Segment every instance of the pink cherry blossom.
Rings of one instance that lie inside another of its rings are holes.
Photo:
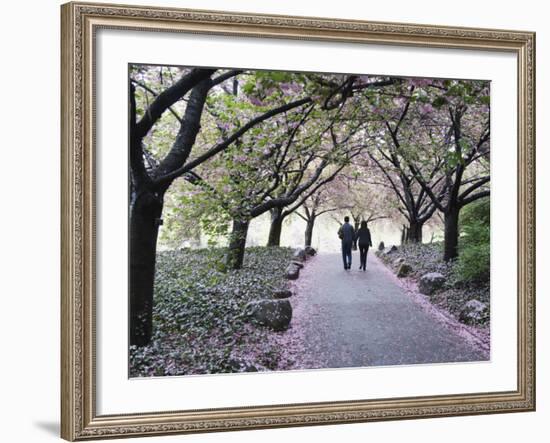
[[[427,114],[433,112],[433,106],[430,104],[422,104],[419,109],[422,114]]]
[[[397,96],[399,97],[394,97],[392,101],[397,106],[404,106],[406,102],[406,98],[402,96]]]
[[[249,99],[250,103],[251,103],[256,106],[262,106],[264,105],[262,101],[256,97],[250,97]]]

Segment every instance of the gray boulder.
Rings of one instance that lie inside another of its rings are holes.
[[[287,329],[290,323],[292,316],[292,307],[288,299],[266,299],[250,302],[247,306],[247,312],[254,322],[260,325],[268,327],[276,331],[283,331]]]
[[[385,254],[388,255],[392,254],[396,252],[397,252],[398,249],[397,246],[393,245],[388,249],[386,250]]]
[[[379,244],[378,249],[378,251],[383,251],[385,249],[385,245],[383,241],[382,240]]]
[[[397,277],[400,278],[407,277],[405,276],[409,275],[412,270],[412,267],[408,264],[403,262],[399,267],[397,274]]]
[[[466,324],[473,325],[483,323],[487,318],[489,314],[489,310],[487,305],[483,303],[476,299],[472,299],[465,304],[462,309],[459,315],[459,320]]]
[[[278,299],[284,299],[288,298],[292,296],[292,292],[290,290],[286,289],[276,289],[278,290],[274,290],[272,294],[273,298]]]
[[[397,267],[398,267],[402,264],[405,263],[405,258],[401,257],[400,257],[395,260],[394,259],[393,265]]]
[[[432,272],[424,275],[420,278],[419,285],[419,289],[420,293],[427,295],[431,295],[436,291],[442,288],[446,281],[445,277],[441,274],[436,272]]]
[[[300,269],[302,269],[304,266],[303,262],[296,260],[293,259],[290,264],[291,265],[298,267]]]
[[[298,279],[299,275],[300,268],[294,264],[291,263],[287,268],[286,271],[286,278],[290,280],[294,280]]]
[[[312,256],[316,255],[317,251],[312,247],[311,246],[307,246],[306,245],[305,250],[306,255],[311,256]]]
[[[295,260],[304,261],[307,259],[307,255],[305,250],[301,248],[296,248],[293,253],[292,259]]]

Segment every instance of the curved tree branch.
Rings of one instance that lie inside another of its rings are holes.
[[[183,97],[186,93],[203,80],[210,77],[215,71],[215,69],[193,69],[187,74],[181,77],[178,81],[158,95],[148,108],[140,121],[136,123],[136,137],[143,138],[166,110]]]
[[[195,167],[203,163],[218,153],[224,150],[246,133],[251,128],[275,115],[285,112],[311,102],[311,98],[307,97],[281,106],[273,109],[253,119],[246,124],[221,143],[215,146],[202,155],[182,166],[155,179],[155,185],[163,185],[169,183],[176,178],[189,171]]]
[[[135,185],[139,186],[142,184],[150,184],[150,178],[146,170],[143,160],[143,150],[141,138],[137,136],[136,123],[136,111],[135,88],[133,84],[129,82],[130,107],[129,110],[129,128],[130,150],[130,164],[132,176]]]

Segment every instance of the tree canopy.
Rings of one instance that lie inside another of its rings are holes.
[[[445,258],[451,260],[458,255],[459,213],[464,206],[489,195],[490,123],[490,83],[485,81],[406,78],[380,76],[131,65],[129,75],[129,118],[131,185],[130,211],[131,315],[132,344],[146,343],[150,337],[152,296],[157,240],[160,225],[163,239],[175,248],[185,240],[194,243],[206,234],[213,243],[228,244],[227,263],[229,270],[242,267],[249,223],[262,214],[271,213],[271,227],[267,245],[279,245],[283,219],[295,213],[306,221],[305,243],[310,243],[315,219],[323,214],[347,211],[357,220],[372,221],[384,217],[406,225],[406,241],[422,242],[422,228],[437,212],[444,218]]]

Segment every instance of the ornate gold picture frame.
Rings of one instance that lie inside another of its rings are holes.
[[[74,2],[61,7],[62,138],[62,213],[61,387],[61,436],[70,441],[90,439],[328,424],[527,411],[535,410],[535,34],[528,32],[281,16],[84,3]],[[181,33],[191,35],[214,35],[228,38],[246,37],[338,43],[350,43],[436,49],[463,49],[514,54],[517,59],[517,160],[517,208],[517,324],[517,352],[517,388],[512,390],[436,395],[280,404],[182,410],[165,410],[135,413],[131,409],[118,414],[101,415],[97,413],[96,330],[96,251],[102,247],[96,236],[96,187],[98,178],[95,161],[96,125],[96,33],[101,29],[135,32]]]

